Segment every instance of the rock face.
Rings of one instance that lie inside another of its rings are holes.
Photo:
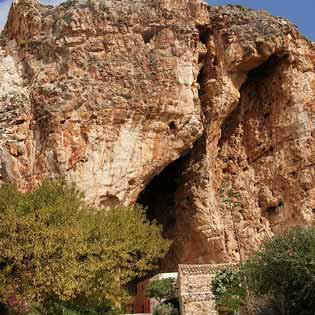
[[[172,269],[178,263],[201,263],[235,261],[259,245],[264,238],[280,232],[292,225],[315,223],[315,48],[286,20],[237,6],[211,7],[196,0],[136,0],[70,1],[55,7],[45,6],[30,0],[19,0],[13,4],[0,43],[0,183],[13,182],[22,190],[29,190],[45,178],[63,177],[78,184],[89,202],[107,206],[139,202],[148,207],[148,215],[164,225],[166,236],[174,239],[173,246],[165,262],[165,268]]]

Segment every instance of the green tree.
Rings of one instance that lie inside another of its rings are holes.
[[[144,211],[140,206],[130,207],[117,207],[109,210],[92,208],[85,204],[82,193],[77,190],[75,186],[66,184],[62,181],[54,182],[46,181],[32,192],[20,193],[12,185],[5,185],[0,188],[0,301],[6,304],[15,299],[22,305],[26,304],[37,304],[43,306],[47,310],[49,305],[58,301],[70,303],[80,301],[81,305],[100,304],[106,301],[112,301],[115,305],[119,305],[128,297],[124,289],[126,284],[136,277],[141,277],[158,266],[159,259],[164,256],[169,246],[169,241],[163,239],[161,235],[161,228],[154,223],[150,223],[147,219]]]
[[[251,257],[245,265],[245,270],[248,277],[251,290],[258,296],[263,295],[268,295],[272,297],[274,304],[281,314],[286,315],[313,315],[315,312],[315,230],[313,227],[299,227],[293,229],[282,235],[274,237],[263,244],[262,248]]]
[[[149,284],[146,289],[146,296],[151,297],[149,298],[154,298],[161,302],[161,300],[165,299],[169,299],[175,296],[175,286],[174,279],[170,278],[165,278],[167,279],[155,280],[150,283]]]

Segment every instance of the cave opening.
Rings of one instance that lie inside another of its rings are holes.
[[[162,225],[163,229],[163,236],[169,239],[174,239],[175,235],[176,215],[176,193],[181,182],[181,176],[183,163],[185,159],[187,159],[188,154],[182,156],[168,165],[164,170],[154,177],[139,195],[136,202],[146,208],[146,212],[147,218],[151,221],[156,220],[158,224]]]

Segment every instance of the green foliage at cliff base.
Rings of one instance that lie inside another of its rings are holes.
[[[110,300],[113,305],[120,305],[129,299],[124,289],[127,283],[136,278],[145,276],[147,272],[157,268],[159,261],[165,254],[169,246],[169,241],[162,239],[161,228],[154,223],[148,221],[143,210],[140,206],[130,207],[119,206],[111,209],[94,208],[90,207],[84,202],[83,196],[74,185],[68,185],[62,181],[54,182],[46,181],[32,192],[22,193],[10,185],[4,185],[0,189],[0,302],[8,305],[13,309],[23,305],[28,307],[35,304],[48,305],[52,300],[70,304],[74,301],[79,301],[88,306],[92,303],[98,305]]]
[[[227,271],[217,274],[212,285],[212,289],[221,311],[226,314],[234,314],[243,309],[252,314],[289,315],[315,315],[315,227],[298,227],[289,230],[281,235],[276,236],[264,242],[260,249],[254,253],[249,258],[237,274]],[[245,283],[244,279],[248,288],[249,296],[246,297],[244,287]]]

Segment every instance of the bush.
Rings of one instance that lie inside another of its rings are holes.
[[[260,250],[253,254],[244,265],[238,274],[227,270],[216,275],[214,280],[212,289],[217,301],[218,308],[222,313],[232,314],[241,310],[245,313],[245,307],[255,314],[308,315],[315,315],[315,229],[312,227],[301,227],[293,229],[282,235],[274,237],[263,244]],[[242,280],[246,276],[247,284],[250,294],[245,303],[245,291],[242,287]]]
[[[313,227],[300,227],[293,229],[282,235],[275,237],[263,244],[262,248],[249,259],[245,266],[245,270],[248,278],[250,287],[256,296],[263,295],[268,295],[272,297],[275,306],[281,314],[292,315],[313,315],[315,312],[315,230]]]
[[[234,271],[227,269],[216,274],[216,275],[212,282],[212,291],[214,295],[218,309],[220,313],[229,314],[234,314],[238,312],[245,302],[245,290],[242,284],[242,274],[238,271]]]
[[[48,305],[38,305],[35,309],[34,307],[32,315],[40,315],[44,314],[51,315],[114,315],[121,314],[113,305],[110,301],[105,300],[101,302],[94,301],[89,303],[83,303],[77,298],[76,300],[68,301],[67,302],[58,300],[48,302]]]
[[[105,301],[111,301],[116,305],[121,304],[128,296],[123,289],[127,283],[135,278],[145,276],[147,272],[157,268],[159,260],[164,256],[169,246],[169,241],[162,239],[160,227],[148,221],[142,208],[138,206],[132,208],[120,206],[109,210],[91,208],[85,204],[82,194],[72,185],[68,185],[63,182],[51,182],[45,181],[42,185],[36,188],[33,192],[23,193],[18,192],[13,186],[5,185],[0,188],[0,302],[9,305],[12,299],[27,307],[33,304],[44,305],[46,310],[57,301],[69,303],[73,301],[89,306],[91,301],[97,305],[101,304]]]
[[[171,304],[160,304],[162,305],[158,305],[154,308],[153,315],[178,315],[178,312],[176,308]]]

